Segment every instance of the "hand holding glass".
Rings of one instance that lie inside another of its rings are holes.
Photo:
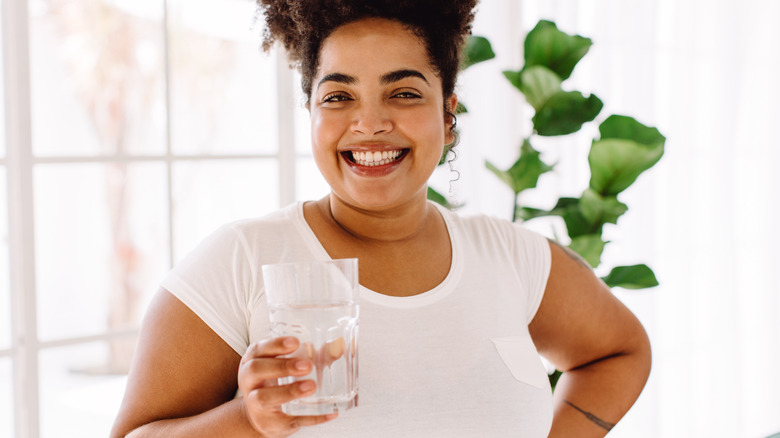
[[[304,358],[312,361],[314,365],[312,372],[307,376],[295,377],[290,376],[278,379],[280,385],[308,379],[314,380],[318,386],[315,394],[282,405],[283,412],[290,415],[321,415],[345,410],[357,405],[358,373],[357,339],[358,335],[358,276],[357,259],[341,259],[321,262],[308,262],[268,265],[262,267],[271,325],[273,337],[292,336],[299,338],[300,347],[288,357]]]

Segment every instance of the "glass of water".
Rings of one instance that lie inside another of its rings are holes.
[[[343,411],[357,405],[358,381],[358,271],[357,258],[322,261],[266,265],[262,266],[265,293],[268,303],[272,336],[292,336],[299,339],[300,347],[288,357],[304,358],[312,361],[315,366],[308,376],[279,378],[279,385],[310,379],[316,381],[317,389],[315,394],[282,405],[282,411],[289,415],[320,415]]]

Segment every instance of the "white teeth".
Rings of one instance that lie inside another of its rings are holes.
[[[397,159],[401,155],[402,151],[400,150],[395,150],[391,151],[384,151],[364,152],[352,151],[352,157],[353,161],[362,166],[367,166],[372,167],[387,164]]]

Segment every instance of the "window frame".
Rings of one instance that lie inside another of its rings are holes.
[[[299,160],[311,157],[295,151],[295,77],[284,56],[274,56],[277,85],[276,105],[279,146],[275,154],[245,154],[215,155],[203,154],[181,155],[172,153],[170,117],[166,117],[166,152],[160,155],[49,156],[37,157],[33,154],[32,134],[29,24],[29,0],[0,0],[1,14],[5,133],[6,155],[0,158],[0,167],[6,168],[8,211],[11,347],[0,349],[0,359],[10,358],[12,370],[13,434],[15,438],[38,438],[41,433],[41,414],[39,356],[42,351],[55,348],[110,341],[137,335],[140,329],[108,330],[88,335],[41,341],[38,332],[35,241],[33,172],[36,166],[44,164],[139,162],[165,163],[166,168],[167,190],[169,265],[174,265],[172,177],[174,163],[196,160],[276,159],[279,167],[279,206],[291,204],[296,198],[296,165]],[[169,16],[167,0],[163,2],[165,102],[166,114],[170,114]]]

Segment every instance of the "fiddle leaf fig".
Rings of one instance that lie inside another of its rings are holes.
[[[563,80],[569,78],[578,62],[586,55],[592,44],[592,40],[578,35],[569,35],[559,30],[553,22],[542,20],[526,36],[524,47],[525,68],[538,65],[545,66],[554,72]]]
[[[647,127],[630,117],[613,115],[606,119],[599,127],[601,138],[593,142],[588,159],[590,165],[591,175],[590,187],[603,196],[616,195],[634,183],[640,174],[657,163],[664,153],[665,137],[655,128]]]
[[[455,209],[461,205],[454,205],[449,202],[446,197],[434,189],[428,186],[427,191],[427,199],[437,203],[449,209]]]
[[[619,115],[612,115],[604,120],[599,127],[600,138],[605,140],[609,138],[631,140],[643,145],[650,147],[661,147],[665,142],[665,137],[659,132],[657,128],[645,126],[631,117]]]
[[[476,64],[482,62],[495,58],[495,54],[489,41],[485,37],[477,36],[470,36],[467,40],[465,45],[460,69],[463,70]]]
[[[604,247],[607,242],[603,241],[600,234],[590,234],[572,238],[571,244],[568,247],[582,257],[592,267],[597,267],[601,262],[600,258],[603,251]]]
[[[522,70],[516,71],[506,70],[502,73],[508,81],[517,89],[522,91],[521,78],[523,72]]]
[[[521,154],[517,161],[506,171],[502,171],[488,161],[485,162],[486,167],[497,176],[514,191],[515,195],[526,189],[536,187],[539,177],[543,174],[553,169],[540,159],[540,153],[533,148],[528,140],[525,140],[521,148]]]
[[[653,287],[659,284],[652,270],[647,266],[643,264],[616,267],[605,277],[601,279],[610,287],[620,287],[628,289],[641,289]]]
[[[561,80],[554,72],[543,66],[533,66],[523,70],[520,74],[520,80],[519,87],[529,104],[538,112],[552,96],[561,91]]]
[[[628,206],[617,200],[617,197],[610,195],[602,197],[599,193],[592,189],[587,189],[580,199],[580,208],[584,217],[591,225],[609,223],[616,224],[619,217],[628,210]]]
[[[528,207],[518,207],[516,213],[516,217],[525,221],[539,217],[552,216],[563,216],[567,210],[573,206],[576,207],[578,202],[578,198],[569,198],[565,197],[559,199],[555,207],[550,210],[545,210]]]
[[[578,91],[565,91],[561,90],[549,97],[537,111],[532,120],[535,132],[543,136],[567,135],[578,131],[584,123],[594,120],[603,107],[603,103],[597,96],[593,95],[586,97]]]
[[[641,144],[631,140],[613,139],[594,140],[588,157],[591,173],[590,187],[603,196],[616,195],[624,190],[634,183],[640,174],[654,165],[663,156],[663,145],[654,147]]]

